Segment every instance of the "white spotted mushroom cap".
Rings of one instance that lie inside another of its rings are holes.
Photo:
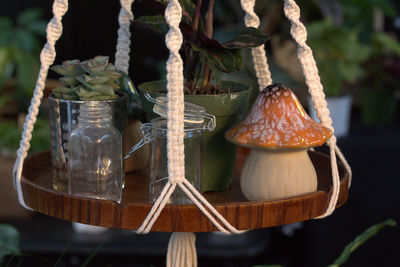
[[[228,131],[225,135],[227,139],[236,144],[250,147],[271,148],[308,148],[323,145],[325,141],[331,137],[332,133],[329,129],[312,120],[304,110],[294,93],[289,89],[280,84],[275,84],[267,87],[261,92],[246,119]]]

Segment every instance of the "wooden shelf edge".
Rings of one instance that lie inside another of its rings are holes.
[[[50,166],[50,153],[46,151],[29,157],[24,164],[22,187],[25,200],[28,206],[41,213],[61,219],[105,227],[136,230],[143,221],[152,207],[151,203],[125,203],[121,205],[115,202],[85,198],[80,198],[56,191],[47,186],[37,184],[31,179],[42,170]],[[325,191],[321,190],[305,195],[287,199],[281,199],[273,201],[253,202],[212,203],[216,210],[222,214],[236,229],[244,230],[277,226],[311,219],[322,215],[326,209],[332,192],[332,187]],[[208,232],[217,230],[195,205],[179,205],[167,204],[151,231],[176,232]],[[326,171],[330,169],[330,161],[328,156],[317,152],[309,152],[318,173],[318,179],[327,179]],[[339,170],[341,178],[340,191],[337,207],[341,206],[347,201],[349,176],[343,165],[339,161]]]

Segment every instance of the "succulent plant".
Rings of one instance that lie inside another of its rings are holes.
[[[112,63],[109,63],[109,56],[96,56],[95,58],[84,61],[74,60],[69,60],[62,63],[62,65],[56,65],[51,67],[51,70],[62,76],[58,79],[63,84],[52,91],[57,98],[73,100],[106,100],[116,98],[119,96],[115,94],[114,90],[120,89],[121,82],[119,79],[124,76],[115,67]]]

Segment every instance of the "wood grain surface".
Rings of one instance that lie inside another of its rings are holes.
[[[52,189],[52,178],[50,153],[46,151],[29,157],[24,164],[22,186],[25,200],[28,206],[39,212],[58,218],[71,221],[106,227],[134,230],[138,228],[145,218],[153,205],[149,203],[148,188],[148,176],[146,172],[139,172],[127,174],[125,180],[125,187],[121,204],[111,201],[75,197]],[[260,202],[249,202],[245,199],[240,190],[239,180],[241,168],[248,154],[245,150],[241,149],[237,156],[234,179],[230,190],[219,192],[211,192],[203,194],[223,216],[235,227],[243,230],[276,226],[310,219],[323,214],[328,204],[331,193],[331,173],[329,156],[316,152],[310,152],[310,156],[317,172],[318,180],[318,191],[308,194],[291,198]],[[199,210],[195,205],[183,205],[167,204],[154,225],[151,231],[180,232],[208,232],[217,230]],[[340,206],[346,202],[348,195],[348,185],[349,175],[340,163],[339,168],[341,180],[339,200],[337,206]]]

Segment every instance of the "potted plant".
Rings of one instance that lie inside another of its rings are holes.
[[[92,59],[81,62],[78,60],[72,60],[66,61],[59,65],[52,66],[51,70],[62,76],[59,79],[62,85],[54,89],[52,93],[49,97],[51,144],[52,163],[54,172],[53,175],[53,187],[58,190],[63,191],[67,191],[68,187],[68,138],[69,134],[77,124],[77,119],[81,105],[83,105],[89,101],[102,101],[110,105],[113,125],[123,133],[127,117],[127,96],[122,92],[121,88],[127,78],[121,73],[110,63],[108,56],[98,56]]]
[[[371,47],[372,51],[371,56],[364,66],[366,73],[361,82],[362,88],[360,95],[361,119],[366,126],[382,126],[387,125],[393,122],[396,104],[395,92],[400,88],[398,81],[400,74],[400,42],[383,32],[375,32],[372,37],[372,43]]]
[[[233,167],[236,151],[236,147],[225,140],[224,135],[225,131],[239,121],[247,109],[250,91],[250,87],[243,84],[226,81],[213,80],[213,73],[220,71],[227,73],[237,72],[242,67],[242,56],[240,52],[240,48],[256,47],[265,43],[268,39],[267,35],[254,28],[246,28],[240,32],[238,36],[229,41],[222,43],[213,38],[213,14],[214,0],[209,1],[204,21],[201,12],[204,2],[199,0],[195,4],[190,0],[180,0],[183,11],[183,16],[180,26],[184,41],[182,48],[185,56],[185,81],[184,88],[186,101],[194,103],[204,107],[208,113],[215,115],[217,127],[213,132],[204,134],[203,145],[203,176],[202,191],[216,191],[223,190],[229,187],[233,172]],[[168,25],[163,15],[165,8],[165,2],[149,1],[145,0],[141,2],[152,5],[152,10],[158,12],[158,15],[138,17],[133,23],[135,27],[144,29],[157,34],[165,35],[168,30]],[[138,86],[142,101],[142,105],[147,114],[148,120],[156,116],[152,112],[153,104],[148,102],[143,96],[146,92],[154,98],[166,94],[166,81],[155,81],[145,83]]]
[[[357,28],[348,29],[343,25],[335,25],[330,17],[320,21],[311,22],[308,26],[308,38],[310,46],[314,52],[314,55],[319,69],[319,73],[324,89],[334,128],[336,137],[345,137],[348,133],[352,100],[352,95],[345,91],[353,86],[365,74],[362,65],[368,58],[370,51],[368,45],[362,43],[359,38],[359,32]],[[310,98],[309,100],[310,113],[313,119],[318,120]]]

